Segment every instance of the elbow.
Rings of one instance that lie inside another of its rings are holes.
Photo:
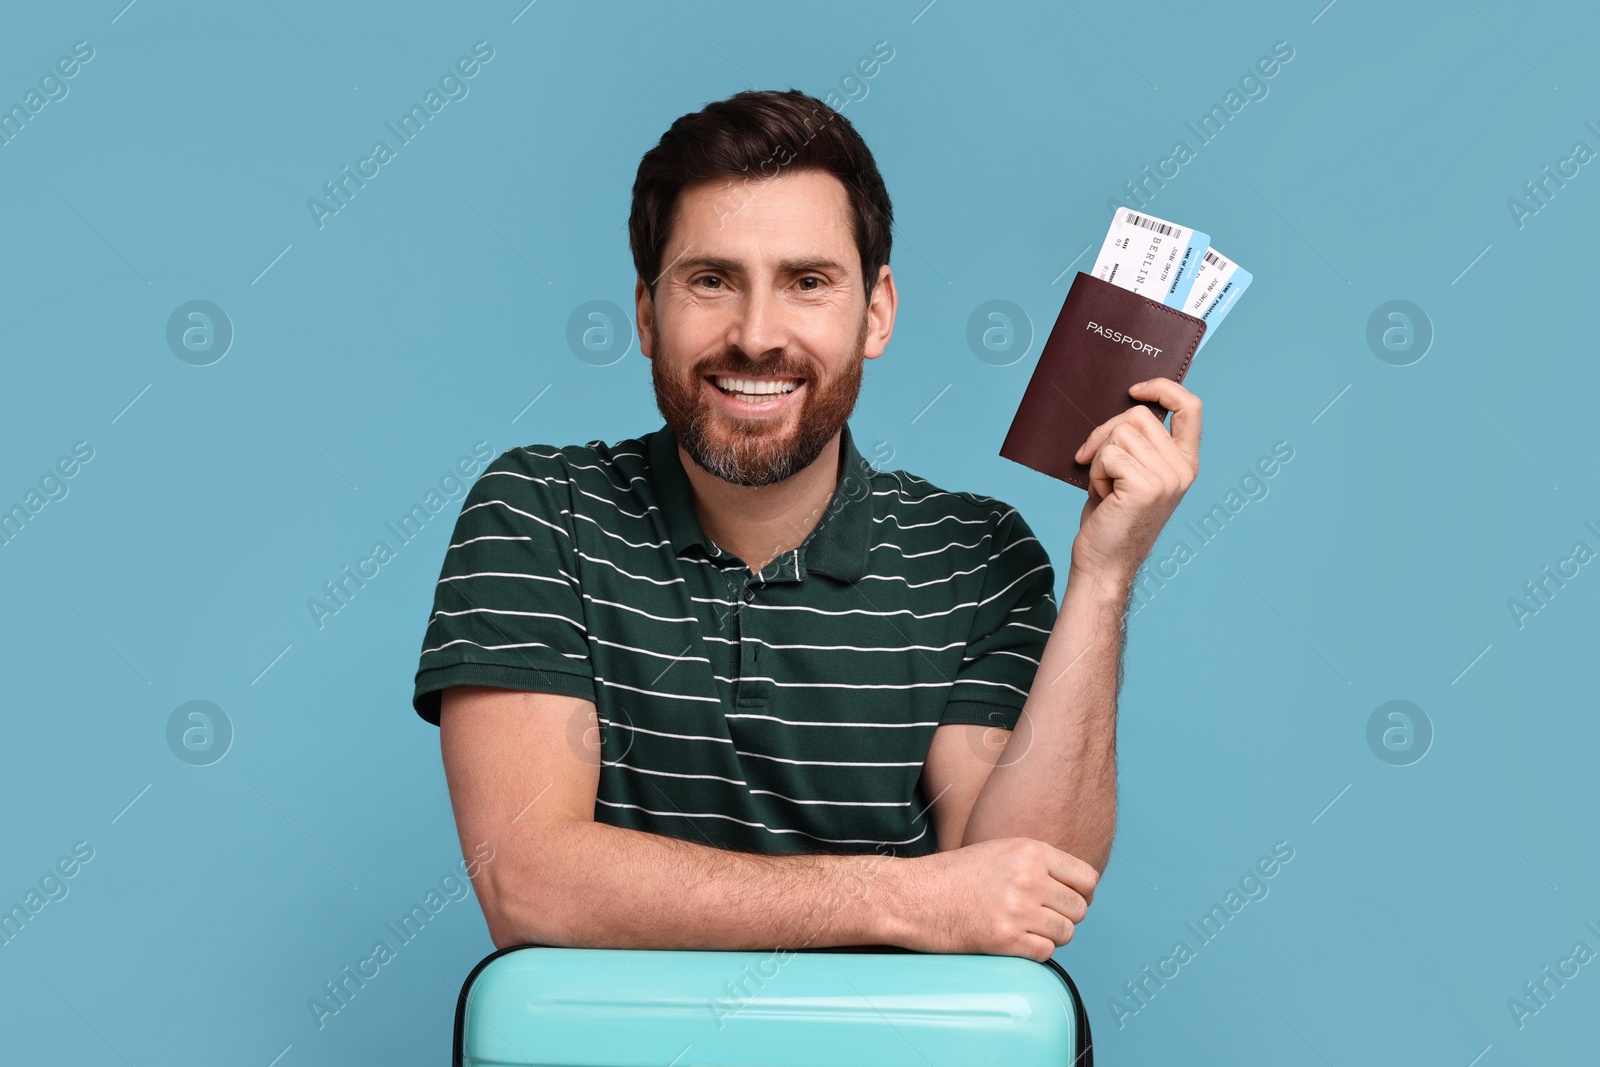
[[[569,947],[573,945],[568,933],[567,901],[559,864],[541,863],[519,865],[504,863],[484,868],[473,882],[491,940],[497,950],[528,944]]]
[[[1113,849],[1113,840],[1116,829],[1115,817],[1111,816],[1107,819],[1099,840],[1104,843],[1096,845],[1091,852],[1082,857],[1095,869],[1097,877],[1102,877],[1109,865]]]
[[[539,931],[527,919],[529,912],[523,903],[517,899],[518,890],[514,873],[509,874],[502,868],[500,872],[482,877],[476,887],[479,902],[491,940],[496,950],[541,941]]]
[[[1080,857],[1092,866],[1098,875],[1103,875],[1109,864],[1113,851],[1113,841],[1116,830],[1115,813],[1107,815],[1093,835],[1093,844],[1080,853]]]

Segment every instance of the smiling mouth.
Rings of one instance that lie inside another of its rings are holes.
[[[805,380],[801,378],[749,378],[731,375],[714,374],[705,376],[707,381],[725,395],[754,403],[761,403],[784,398],[802,386]]]

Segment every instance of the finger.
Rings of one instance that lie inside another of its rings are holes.
[[[1024,935],[1015,952],[1005,954],[1016,955],[1042,963],[1050,959],[1060,944],[1052,939],[1032,932]]]
[[[1051,940],[1051,951],[1069,942],[1074,934],[1076,924],[1065,916],[1050,908],[1046,907],[1040,909],[1035,920],[1029,927],[1028,934],[1041,936]]]
[[[1141,400],[1153,400],[1172,412],[1172,439],[1182,453],[1191,460],[1193,469],[1198,470],[1200,440],[1202,421],[1202,403],[1196,395],[1170,379],[1159,377],[1137,383],[1129,388],[1130,394]]]
[[[1174,448],[1163,427],[1158,427],[1155,432],[1156,440],[1151,440],[1151,432],[1141,424],[1141,420],[1133,419],[1112,433],[1112,439],[1139,465],[1151,484],[1165,491],[1175,491],[1182,481],[1172,459],[1162,453],[1160,446],[1164,439],[1168,449]],[[1179,463],[1183,462],[1182,457],[1173,457]]]
[[[1069,943],[1075,933],[1076,923],[1063,916],[1054,924],[1050,935],[1056,946],[1061,946]]]
[[[1198,476],[1199,461],[1197,454],[1186,454],[1167,431],[1160,418],[1141,405],[1134,411],[1144,411],[1143,415],[1137,417],[1136,423],[1146,429],[1146,435],[1165,459],[1177,476],[1172,488],[1177,492],[1185,492]]]
[[[1092,456],[1117,420],[1115,418],[1095,427],[1074,454],[1074,461],[1081,463],[1088,462],[1087,458]]]
[[[1203,404],[1197,396],[1177,383],[1165,377],[1158,377],[1130,386],[1130,394],[1141,400],[1152,400],[1172,412],[1172,438],[1187,452],[1197,454],[1201,429]]]
[[[1189,458],[1182,453],[1161,421],[1146,407],[1140,405],[1131,410],[1130,425],[1137,428],[1149,442],[1171,473],[1170,482],[1163,476],[1163,481],[1172,491],[1184,491],[1197,473],[1190,465]]]
[[[1180,424],[1186,428],[1191,422],[1195,425],[1192,434],[1196,469],[1201,404],[1198,397],[1168,378],[1154,378],[1130,386],[1130,394],[1144,400],[1153,400],[1174,412],[1173,423],[1173,437],[1180,432]],[[1074,460],[1085,463],[1102,441],[1119,425],[1127,421],[1143,419],[1137,413],[1143,405],[1136,405],[1096,426],[1074,454]],[[1145,413],[1159,425],[1163,423],[1148,407],[1144,407]],[[1183,428],[1184,433],[1192,432]]]
[[[1099,448],[1090,464],[1089,477],[1092,492],[1102,499],[1110,496],[1117,482],[1122,482],[1130,488],[1136,485],[1148,489],[1151,485],[1150,476],[1139,462],[1114,441],[1108,441]]]
[[[1100,877],[1099,873],[1091,864],[1067,851],[1059,849],[1052,849],[1047,864],[1047,870],[1051,877],[1088,899]]]
[[[1113,443],[1108,443],[1096,449],[1090,461],[1088,477],[1091,497],[1098,501],[1109,497],[1114,487],[1114,479],[1123,476],[1123,466],[1130,461],[1124,452]]]
[[[1081,893],[1074,889],[1057,882],[1054,891],[1043,901],[1044,905],[1075,923],[1083,921],[1088,909],[1088,902]]]
[[[1095,427],[1076,452],[1074,458],[1079,462],[1088,462],[1087,457],[1092,456],[1094,452],[1116,426],[1127,420],[1129,413],[1125,410]]]

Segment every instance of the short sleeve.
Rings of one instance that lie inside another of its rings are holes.
[[[1014,729],[1032,685],[1058,611],[1054,593],[1054,572],[1048,553],[1017,510],[1001,504],[1001,516],[991,528],[990,555],[965,654],[939,724],[964,723]]]
[[[563,455],[553,446],[532,446],[506,451],[486,468],[464,498],[434,593],[433,606],[424,634],[413,699],[414,710],[426,721],[439,725],[442,689],[455,685],[474,685],[595,698],[582,599],[579,594],[571,505],[571,473]]]

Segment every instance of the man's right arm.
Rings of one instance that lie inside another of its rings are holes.
[[[482,854],[485,841],[493,849],[491,861],[480,862],[474,883],[496,948],[529,942],[570,947],[680,949],[769,949],[893,943],[901,935],[886,876],[906,857],[813,855],[769,856],[727,850],[593,821],[599,773],[599,745],[595,705],[589,699],[461,685],[444,690],[440,726],[444,764],[464,854]]]
[[[657,949],[758,950],[889,944],[925,951],[1013,954],[1042,960],[1069,940],[1098,874],[1081,861],[1038,840],[1005,838],[923,857],[810,855],[774,856],[737,852],[593,821],[601,759],[595,703],[566,695],[453,685],[442,693],[441,746],[463,854],[482,855],[486,843],[493,858],[479,863],[473,881],[496,948],[528,943],[570,947]]]

